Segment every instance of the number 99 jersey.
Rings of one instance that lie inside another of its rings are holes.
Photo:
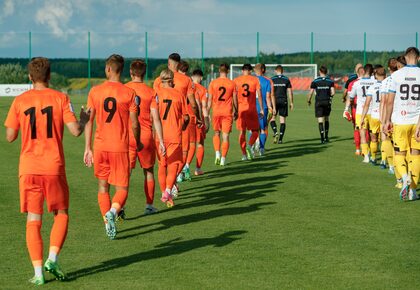
[[[399,125],[406,125],[417,124],[420,111],[420,67],[408,65],[392,74],[389,84],[389,93],[395,93],[393,113],[392,114],[392,123]]]

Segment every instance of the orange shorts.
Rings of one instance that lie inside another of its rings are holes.
[[[241,111],[243,112],[239,112],[239,115],[237,121],[237,129],[241,131],[248,130],[253,130],[251,131],[259,130],[260,126],[259,123],[258,115],[256,111]]]
[[[183,157],[182,148],[181,144],[177,143],[165,143],[166,152],[166,156],[161,156],[160,152],[157,153],[159,165],[163,166],[167,166],[170,164],[175,163],[179,163],[181,167],[183,161]]]
[[[226,134],[228,134],[232,131],[233,117],[231,116],[214,116],[213,119],[213,127],[214,131],[220,131]]]
[[[47,202],[47,208],[49,212],[57,210],[65,210],[69,208],[69,190],[66,177],[65,175],[48,175],[44,176],[40,175],[23,175],[19,177],[20,201],[20,208],[21,212],[29,212],[37,214],[43,214],[44,198]]]
[[[136,167],[136,162],[138,158],[141,167],[147,169],[152,167],[155,165],[156,155],[156,150],[155,141],[153,137],[153,131],[149,130],[141,130],[141,142],[144,146],[142,150],[139,152],[130,148],[129,154],[130,162],[130,168],[133,169]]]
[[[94,173],[97,178],[103,180],[107,180],[108,183],[115,186],[127,187],[129,183],[130,168],[129,152],[107,152],[95,150],[94,153]]]

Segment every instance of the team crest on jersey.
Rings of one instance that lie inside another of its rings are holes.
[[[74,112],[74,108],[72,103],[70,101],[69,105],[69,109],[73,114]]]
[[[139,96],[135,96],[135,103],[138,107],[140,104],[140,97]]]

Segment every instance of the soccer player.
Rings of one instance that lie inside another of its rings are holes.
[[[347,80],[344,86],[344,89],[342,99],[343,103],[345,103],[347,102],[348,94],[351,90],[351,88],[349,88],[350,84],[355,81],[360,77],[358,73],[359,68],[361,68],[364,66],[360,63],[357,63],[355,67],[355,69],[354,73],[349,75]]]
[[[376,165],[376,155],[378,147],[378,138],[380,131],[381,126],[380,117],[380,101],[381,96],[380,92],[382,83],[386,76],[386,70],[382,67],[377,67],[374,74],[376,81],[373,85],[371,85],[367,91],[366,96],[366,101],[365,101],[361,116],[361,126],[364,127],[364,122],[367,118],[366,117],[369,110],[371,116],[369,120],[370,138],[371,139],[370,146],[371,158],[370,160],[371,164]]]
[[[256,64],[254,70],[254,71],[258,78],[260,83],[261,93],[261,98],[263,105],[262,109],[265,115],[259,117],[260,132],[259,135],[259,150],[260,156],[263,156],[265,151],[265,145],[267,137],[266,132],[268,124],[267,122],[267,118],[269,111],[273,113],[273,108],[271,98],[271,83],[269,79],[264,76],[266,69],[265,64]],[[261,108],[259,106],[259,102],[257,102],[257,111],[261,111]]]
[[[208,100],[207,95],[207,91],[205,87],[201,85],[202,80],[204,75],[201,69],[195,69],[192,74],[192,79],[194,83],[196,100],[201,114],[200,113],[202,120],[208,120],[204,123],[209,124],[208,118],[209,118],[208,110],[207,106]],[[196,168],[194,173],[196,176],[204,174],[202,167],[204,156],[204,143],[209,127],[202,126],[200,129],[197,125],[196,128],[196,144],[197,142],[196,151]],[[188,165],[192,160],[187,160]]]
[[[416,191],[420,170],[420,143],[415,138],[415,129],[418,122],[420,107],[420,70],[417,66],[419,59],[419,50],[414,47],[410,47],[406,50],[405,57],[407,65],[392,74],[389,86],[389,93],[387,98],[385,131],[390,132],[393,128],[393,135],[395,155],[394,158],[397,171],[402,174],[403,182],[403,186],[400,192],[400,197],[403,201],[407,199],[412,200],[417,199]],[[408,152],[410,152],[409,162],[407,163]]]
[[[133,60],[130,66],[130,75],[132,80],[125,85],[134,90],[140,99],[139,115],[138,117],[140,125],[141,133],[140,141],[144,147],[139,153],[137,151],[136,141],[130,129],[130,148],[129,152],[131,169],[135,168],[137,158],[143,170],[144,174],[144,190],[146,198],[145,215],[156,213],[157,209],[153,205],[155,188],[154,169],[156,154],[156,147],[160,150],[160,154],[164,156],[166,151],[163,140],[162,127],[156,101],[156,92],[144,83],[144,78],[147,65],[143,60]],[[155,128],[156,136],[156,143],[154,139],[153,128]]]
[[[159,182],[162,194],[161,201],[165,203],[169,208],[174,205],[172,198],[172,192],[179,169],[183,165],[182,146],[182,131],[186,130],[189,120],[189,116],[187,112],[186,105],[185,96],[180,92],[174,88],[174,73],[168,69],[164,69],[160,75],[161,85],[158,89],[157,94],[157,101],[163,129],[164,144],[166,149],[166,154],[164,157],[159,151],[158,158],[159,167],[158,176]]]
[[[271,127],[274,133],[274,139],[273,143],[278,143],[279,144],[283,143],[283,138],[285,133],[286,127],[286,119],[288,115],[288,109],[293,110],[294,106],[293,97],[292,85],[288,77],[283,74],[283,67],[279,64],[275,69],[276,75],[272,79],[274,85],[274,89],[273,93],[275,97],[275,110],[276,114],[273,112],[273,118],[270,122]],[[277,130],[276,122],[275,118],[277,114],[279,115],[280,129],[278,134]]]
[[[251,149],[258,137],[259,125],[259,117],[263,117],[264,115],[261,90],[259,80],[257,77],[251,75],[252,71],[252,65],[248,64],[244,64],[242,67],[242,75],[234,79],[238,98],[238,111],[237,128],[240,132],[239,141],[242,153],[242,160],[251,160],[254,158],[254,154]],[[247,146],[246,141],[246,130],[252,131],[252,133]],[[260,110],[257,111],[256,101],[258,100]]]
[[[46,199],[48,211],[54,213],[54,221],[50,235],[50,245],[48,258],[44,265],[44,270],[51,273],[59,280],[64,280],[66,276],[58,264],[57,259],[66,238],[68,227],[69,190],[65,170],[65,162],[63,150],[63,130],[65,124],[72,135],[77,136],[81,135],[89,118],[89,114],[84,112],[83,107],[80,116],[80,122],[78,122],[74,114],[72,105],[68,97],[64,94],[49,88],[50,72],[50,64],[47,58],[37,57],[32,59],[28,65],[29,77],[33,85],[32,89],[15,98],[10,108],[5,124],[7,142],[14,142],[17,138],[20,129],[21,133],[21,148],[19,169],[20,211],[27,214],[26,231],[26,243],[34,269],[35,275],[29,282],[36,285],[40,285],[45,283],[42,266],[43,262],[43,242],[41,231],[44,199]]]
[[[320,139],[322,144],[329,142],[329,117],[331,110],[331,106],[332,98],[335,94],[334,82],[327,76],[328,71],[325,66],[321,66],[319,70],[320,76],[311,83],[311,89],[308,96],[307,102],[310,107],[311,101],[314,92],[316,92],[315,101],[315,116],[318,122],[320,135]]]
[[[346,97],[346,105],[345,109],[343,113],[343,118],[344,118],[351,121],[353,125],[354,135],[354,141],[356,149],[355,153],[356,155],[360,155],[361,154],[360,147],[360,133],[358,129],[356,129],[356,116],[357,100],[357,96],[353,97],[355,98],[350,98],[350,96],[347,92]],[[354,85],[359,79],[363,77],[364,73],[364,68],[362,65],[358,67],[359,63],[356,67],[357,78],[352,80],[349,84],[347,90],[349,92],[351,92]]]
[[[129,150],[129,130],[133,130],[133,134],[138,152],[142,147],[140,140],[140,127],[137,113],[140,100],[134,90],[121,83],[120,79],[124,64],[124,57],[113,53],[106,61],[105,73],[108,80],[91,89],[88,98],[88,108],[92,110],[90,120],[86,125],[84,162],[87,167],[94,165],[94,173],[98,180],[98,201],[101,213],[104,218],[106,233],[110,239],[115,239],[117,232],[115,220],[119,212],[127,200],[130,173]],[[92,152],[92,128],[96,118],[96,127],[94,147],[94,152]],[[111,203],[109,191],[111,185],[115,186],[115,194]]]
[[[220,77],[210,82],[208,93],[208,110],[213,109],[212,120],[214,132],[213,143],[215,154],[215,164],[217,165],[226,166],[226,159],[229,148],[229,138],[232,128],[233,119],[237,120],[238,112],[238,104],[236,88],[236,84],[228,78],[229,68],[228,64],[223,63],[219,67]],[[220,133],[222,133],[222,144],[220,141]]]
[[[366,64],[364,67],[364,74],[362,78],[355,82],[352,89],[349,98],[353,99],[357,96],[356,111],[356,128],[360,133],[360,140],[362,152],[364,158],[363,162],[368,164],[370,160],[369,155],[369,147],[367,134],[369,127],[370,111],[368,111],[365,119],[361,120],[363,108],[366,100],[366,95],[369,88],[371,86],[376,82],[372,78],[373,70],[373,66],[370,64]]]

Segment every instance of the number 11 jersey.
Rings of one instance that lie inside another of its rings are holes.
[[[94,146],[94,150],[106,152],[129,152],[129,129],[131,131],[130,112],[137,112],[140,101],[134,90],[119,82],[115,82],[105,81],[103,84],[93,87],[89,93],[87,107],[95,110],[96,126]]]

